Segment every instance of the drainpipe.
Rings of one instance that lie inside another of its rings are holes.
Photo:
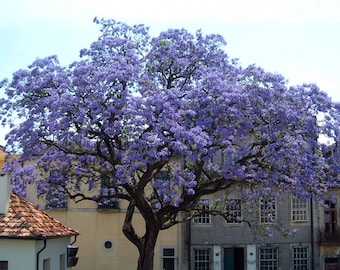
[[[187,226],[188,232],[187,238],[188,246],[188,269],[191,269],[191,224],[192,222],[190,218],[187,222],[188,222]]]
[[[44,239],[44,246],[41,248],[43,249],[41,249],[37,252],[36,259],[37,262],[36,269],[39,270],[39,256],[42,251],[46,248],[47,239]]]
[[[79,235],[74,235],[74,237],[75,237],[73,242],[69,244],[72,245],[77,241],[77,236]]]
[[[311,255],[312,259],[311,264],[311,270],[314,270],[314,262],[315,264],[314,257],[314,227],[313,210],[313,198],[310,198],[310,205],[311,209],[310,213],[311,221]]]

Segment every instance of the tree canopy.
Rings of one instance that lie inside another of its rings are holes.
[[[98,201],[106,197],[128,200],[129,205],[123,229],[124,233],[140,252],[139,269],[152,269],[152,255],[144,254],[152,250],[159,231],[180,222],[179,213],[184,212],[187,218],[192,217],[193,210],[198,209],[201,197],[223,190],[236,190],[242,199],[249,202],[264,196],[279,196],[286,192],[303,199],[312,197],[317,198],[337,183],[338,161],[337,144],[339,140],[339,107],[315,85],[290,86],[282,75],[270,73],[255,65],[243,68],[226,54],[225,41],[221,35],[204,35],[200,30],[193,34],[184,29],[170,29],[153,38],[149,36],[147,27],[140,25],[131,26],[109,19],[94,19],[101,27],[101,36],[87,49],[80,50],[80,59],[67,66],[60,66],[56,55],[36,60],[28,68],[15,72],[12,79],[1,81],[0,86],[7,96],[1,100],[2,125],[10,125],[12,129],[7,136],[7,151],[21,154],[17,167],[8,162],[7,169],[11,171],[14,189],[23,193],[28,179],[37,181],[40,194],[44,195],[51,189],[57,190],[76,200],[90,199]],[[136,208],[145,219],[146,233],[140,236],[135,233],[131,221]],[[162,171],[168,172],[168,181],[155,177]],[[172,160],[180,160],[180,166],[171,166]],[[92,193],[81,192],[84,183]],[[322,138],[326,138],[334,147],[328,146]],[[41,178],[52,170],[57,172]],[[113,190],[106,194],[101,188]]]

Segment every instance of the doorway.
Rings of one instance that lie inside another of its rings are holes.
[[[339,268],[339,262],[338,258],[325,258],[325,270],[338,270]]]
[[[244,270],[244,256],[245,258],[244,252],[244,248],[224,248],[224,270]]]

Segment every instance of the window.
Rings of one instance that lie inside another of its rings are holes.
[[[225,221],[227,224],[231,224],[240,223],[241,215],[241,200],[237,199],[231,199],[226,202],[225,213]]]
[[[50,171],[50,174],[49,179],[50,183],[46,196],[46,208],[58,209],[59,208],[67,208],[67,196],[64,188],[61,183],[62,183],[64,177],[62,172],[56,169]]]
[[[194,214],[196,215],[193,220],[194,224],[210,224],[211,222],[211,215],[208,213],[203,211],[208,211],[209,209],[209,199],[204,199],[202,200],[201,201],[201,210],[197,210]],[[198,215],[197,214],[201,211],[202,211],[202,213]]]
[[[276,220],[277,213],[276,212],[276,203],[275,199],[271,198],[261,198],[260,201],[260,223],[268,223],[272,222]]]
[[[161,260],[162,266],[161,270],[175,270],[176,263],[175,260],[176,260],[175,249],[173,248],[162,248],[162,262]]]
[[[54,190],[50,189],[46,195],[46,208],[51,209],[62,209],[67,208],[67,196],[64,192],[64,189],[61,187],[56,187]]]
[[[50,259],[44,259],[43,262],[43,270],[50,270]]]
[[[337,224],[337,213],[336,204],[330,201],[331,200],[326,200],[325,203],[326,208],[324,212],[325,228],[325,232],[328,233],[334,233],[336,232]]]
[[[209,248],[205,248],[203,249],[194,249],[194,270],[209,270],[211,269],[210,264],[211,266],[211,252]]]
[[[295,198],[292,198],[291,201],[291,216],[292,222],[307,222],[308,220],[308,206],[307,201]]]
[[[8,261],[0,261],[0,270],[8,270]]]
[[[309,260],[308,247],[293,247],[292,250],[292,256],[293,270],[308,270],[309,268]]]
[[[264,247],[266,248],[260,248],[259,253],[259,264],[260,270],[278,270],[278,248]]]
[[[104,197],[98,202],[97,208],[100,209],[119,209],[119,201],[115,198],[109,197],[112,196],[116,193],[115,190],[110,183],[110,180],[106,177],[105,176],[102,178],[100,195]]]
[[[103,249],[108,252],[113,250],[115,246],[114,243],[114,241],[110,239],[106,239],[108,240],[103,241]]]
[[[60,270],[65,270],[66,268],[66,258],[65,254],[61,254],[59,258],[59,260]]]
[[[204,168],[205,172],[212,178],[218,177],[222,175],[221,170],[222,167],[223,169],[223,165],[225,161],[224,155],[222,151],[218,149],[205,165]]]
[[[151,195],[151,201],[150,199],[152,206],[156,209],[160,207],[160,205],[164,203],[164,194],[161,193],[166,191],[163,190],[169,190],[171,185],[171,177],[169,171],[159,171],[154,177],[153,183],[153,187],[154,191]]]

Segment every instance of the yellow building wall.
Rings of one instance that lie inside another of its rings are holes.
[[[62,223],[78,231],[79,235],[74,244],[79,247],[78,255],[79,259],[77,266],[71,268],[77,270],[137,270],[138,250],[124,235],[122,231],[123,222],[124,222],[127,203],[123,201],[120,205],[120,210],[109,210],[97,209],[97,204],[92,201],[84,201],[76,204],[75,202],[69,200],[67,209],[58,209],[48,210],[47,213]],[[160,232],[155,250],[154,265],[155,270],[161,269],[161,248],[166,247],[175,248],[177,255],[179,252],[179,226],[174,226],[171,228]],[[144,222],[138,212],[134,216],[133,222],[137,233],[144,233]],[[0,170],[3,166],[6,154],[0,148]],[[104,247],[105,240],[113,242],[113,246],[110,250]]]
[[[2,150],[0,147],[0,170],[2,170],[4,163],[6,155]]]
[[[47,212],[49,214],[64,224],[73,228],[79,231],[79,235],[75,244],[79,247],[78,255],[79,259],[77,266],[71,269],[86,270],[104,270],[109,269],[136,270],[137,266],[138,254],[137,248],[125,237],[122,231],[122,227],[125,216],[125,210],[116,211],[110,210],[97,210],[96,203],[90,202],[80,203],[76,205],[70,201],[70,207],[66,210],[52,210]],[[158,239],[155,250],[154,265],[154,269],[161,269],[161,247],[173,247],[178,253],[178,225],[161,232]],[[144,222],[140,215],[137,212],[134,217],[134,224],[138,232],[143,232]],[[113,242],[114,245],[112,249],[106,249],[103,244],[108,240]]]

